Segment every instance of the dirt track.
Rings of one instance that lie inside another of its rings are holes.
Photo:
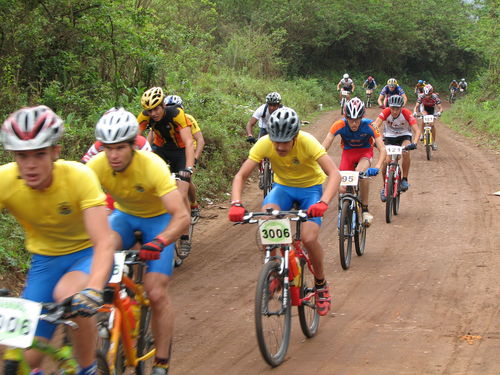
[[[344,272],[339,264],[335,201],[327,213],[320,237],[326,251],[326,272],[333,294],[332,311],[322,319],[317,337],[306,340],[300,329],[295,308],[292,320],[292,336],[286,362],[276,369],[270,369],[260,356],[255,337],[253,315],[255,285],[262,258],[255,245],[255,226],[232,226],[227,217],[227,205],[205,209],[196,230],[193,253],[176,272],[172,290],[177,313],[172,374],[371,374],[500,374],[500,316],[499,312],[500,290],[500,229],[499,218],[500,198],[490,194],[500,189],[500,155],[481,149],[440,123],[437,140],[440,148],[428,162],[422,148],[412,152],[411,187],[402,197],[400,213],[391,224],[385,224],[385,208],[378,198],[381,181],[380,176],[371,181],[370,208],[376,219],[368,232],[366,253],[362,258],[354,255],[350,270]],[[339,116],[336,111],[325,113],[305,129],[322,140],[332,122]],[[244,201],[248,209],[258,209],[262,197],[254,182],[248,184]],[[336,163],[341,159],[337,140],[330,153]],[[379,110],[370,109],[367,116],[375,118]]]

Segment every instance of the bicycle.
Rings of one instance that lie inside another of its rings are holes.
[[[123,374],[127,367],[135,367],[135,374],[140,375],[146,374],[146,368],[150,369],[155,352],[154,341],[151,331],[151,314],[150,303],[145,293],[142,283],[143,276],[146,265],[143,261],[138,259],[138,250],[127,250],[115,253],[115,262],[112,276],[108,284],[104,289],[103,306],[98,313],[98,341],[97,346],[99,355],[105,358],[105,366],[99,369],[102,374]]]
[[[260,272],[256,288],[255,307],[255,325],[259,349],[265,361],[272,367],[278,366],[284,361],[289,345],[291,330],[291,306],[297,306],[301,329],[307,338],[311,338],[317,333],[319,326],[319,315],[316,309],[316,294],[314,286],[314,274],[307,250],[301,243],[301,224],[307,220],[307,215],[303,210],[280,211],[270,208],[263,212],[248,212],[240,224],[259,223],[260,239],[265,251],[264,265]],[[291,222],[295,222],[295,233],[292,237]],[[272,219],[259,220],[255,217],[272,217]]]
[[[79,326],[73,321],[66,319],[66,315],[71,311],[71,297],[60,303],[40,303],[21,298],[9,297],[10,293],[7,289],[0,289],[0,345],[7,346],[3,357],[4,363],[4,375],[29,375],[32,370],[25,358],[24,349],[29,348],[39,351],[53,360],[57,368],[57,374],[77,374],[79,367],[73,356],[73,351],[67,335],[64,335],[62,347],[58,347],[47,342],[38,339],[34,336],[39,319],[55,324],[61,324],[77,330]],[[97,354],[97,361],[99,368],[105,368],[105,358]]]
[[[177,267],[181,266],[186,258],[189,256],[189,252],[187,255],[181,253],[181,240],[179,237],[175,243],[174,247],[175,249],[175,255],[174,266]],[[194,227],[197,223],[199,220],[199,215],[195,216],[191,216],[191,221],[188,230],[188,236],[190,244],[192,244],[192,242]]]
[[[417,116],[417,118],[421,118],[424,123],[424,129],[423,140],[426,152],[426,154],[427,160],[431,160],[432,154],[432,147],[434,142],[432,134],[432,127],[434,126],[434,122],[437,117],[438,119],[438,116],[434,115],[424,115],[420,116]]]
[[[394,145],[386,145],[387,155],[391,157],[390,162],[386,165],[386,170],[384,186],[384,194],[386,198],[386,223],[390,223],[392,219],[392,214],[397,215],[399,211],[400,202],[402,174],[400,165],[398,164],[403,151],[408,151],[414,149],[407,146],[403,147]]]
[[[341,90],[341,99],[340,103],[341,109],[341,115],[344,115],[344,108],[347,102],[348,98],[350,94],[350,92],[346,90]]]
[[[341,265],[344,270],[347,270],[350,266],[352,254],[352,243],[354,239],[356,255],[361,256],[364,254],[366,242],[366,232],[367,228],[362,219],[362,204],[359,198],[359,180],[363,178],[368,178],[363,172],[353,171],[340,171],[341,177],[341,181],[340,186],[346,187],[346,192],[339,195],[338,229],[339,243],[339,249]]]
[[[366,89],[365,93],[366,93],[365,107],[368,108],[370,108],[372,105],[372,96],[373,90],[371,89]]]
[[[450,90],[450,94],[448,99],[449,103],[453,104],[455,102],[457,93],[457,89],[451,88]]]
[[[264,158],[260,164],[259,169],[259,187],[263,192],[263,197],[265,198],[272,188],[273,180],[273,172],[269,158]]]

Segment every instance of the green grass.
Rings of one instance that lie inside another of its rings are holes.
[[[30,254],[24,249],[24,235],[21,227],[18,225],[13,216],[4,211],[0,216],[0,258],[2,261],[0,264],[0,274],[3,275],[10,270],[16,270],[25,271],[27,267],[30,258]]]

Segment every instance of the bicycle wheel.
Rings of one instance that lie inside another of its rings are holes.
[[[96,352],[97,359],[98,373],[103,374],[110,374],[110,366],[107,358],[111,343],[111,337],[112,327],[109,325],[113,323],[110,317],[111,313],[107,312],[99,312],[97,319],[97,327],[98,333],[97,346],[97,354]],[[124,374],[126,369],[125,362],[125,355],[123,345],[120,339],[114,362],[114,368],[113,375],[119,375]]]
[[[362,256],[364,254],[366,242],[366,232],[367,228],[363,223],[362,218],[363,217],[358,214],[357,221],[356,225],[357,225],[356,229],[354,233],[354,240],[356,253],[358,256]],[[361,211],[359,208],[358,213]]]
[[[269,162],[265,162],[267,163],[264,163],[263,176],[263,196],[265,199],[266,195],[271,191],[273,179],[271,167]]]
[[[298,312],[301,329],[306,337],[311,338],[317,333],[319,325],[319,315],[316,310],[315,301],[316,301],[314,287],[314,276],[309,269],[305,259],[301,258],[300,262],[302,273],[301,271],[300,283],[301,281],[300,296],[301,300],[303,300],[302,304],[298,306]],[[308,250],[304,249],[302,250],[305,252]],[[306,300],[302,299],[306,298]]]
[[[386,211],[386,223],[390,223],[392,218],[393,211],[394,197],[393,198],[394,192],[394,171],[390,169],[387,179],[387,190]]]
[[[340,114],[342,115],[345,113],[343,113],[346,100],[347,99],[343,98],[342,97],[341,104]]]
[[[107,363],[106,356],[102,353],[99,351],[97,351],[96,356],[97,370],[97,374],[100,375],[109,375],[110,373],[109,367]]]
[[[21,367],[19,361],[15,360],[4,360],[4,366],[3,364],[4,370],[4,375],[23,375],[23,373],[20,368]]]
[[[430,131],[425,134],[425,142],[426,154],[427,160],[431,160],[432,147],[431,142],[431,135]]]
[[[151,351],[154,347],[154,340],[151,329],[151,320],[152,314],[151,310],[149,306],[141,306],[141,314],[139,330],[139,334],[137,340],[137,356],[138,358],[145,355]],[[148,359],[144,361],[139,362],[136,367],[136,374],[141,375],[150,374],[153,365],[154,355]]]
[[[352,253],[352,242],[353,238],[352,233],[352,212],[350,208],[350,203],[348,200],[344,200],[342,204],[340,220],[339,235],[339,249],[341,265],[344,270],[347,270],[350,266],[351,257]]]
[[[256,332],[259,348],[262,355],[266,362],[273,367],[279,366],[284,360],[288,349],[291,330],[291,313],[290,294],[284,307],[284,278],[280,271],[280,264],[272,260],[264,265],[260,273],[256,289],[255,306],[255,316]]]
[[[394,182],[395,182],[394,187],[396,193],[394,198],[393,205],[393,213],[394,215],[398,215],[400,202],[401,192],[401,176],[399,170],[395,177]]]

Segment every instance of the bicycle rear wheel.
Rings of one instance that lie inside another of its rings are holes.
[[[314,276],[309,269],[305,259],[301,258],[300,263],[302,269],[300,280],[301,284],[300,291],[300,299],[304,301],[298,307],[298,312],[301,329],[306,337],[311,338],[317,333],[319,325],[319,315],[316,309],[315,301],[316,301],[314,286],[315,285]],[[305,252],[308,250],[304,249],[302,250]]]
[[[279,366],[284,360],[288,349],[291,330],[291,311],[290,296],[289,294],[284,306],[284,275],[280,273],[280,264],[272,260],[264,265],[260,273],[256,289],[255,306],[255,316],[256,332],[259,348],[262,355],[266,362],[273,367]]]
[[[352,212],[350,208],[350,201],[344,200],[342,204],[340,220],[339,233],[339,249],[341,265],[344,270],[346,270],[350,267],[350,263],[352,254],[352,242],[353,238],[352,233]]]
[[[387,190],[386,211],[386,223],[390,223],[392,218],[393,211],[394,197],[394,171],[390,169],[387,179]]]
[[[151,351],[154,347],[154,340],[151,329],[151,320],[152,314],[151,310],[149,306],[141,306],[141,314],[139,330],[139,334],[137,340],[137,356],[138,358],[145,355]],[[153,365],[154,355],[148,359],[144,361],[139,362],[136,367],[136,374],[141,375],[150,374]]]
[[[430,132],[429,132],[425,134],[425,142],[426,154],[427,160],[431,160],[432,147],[431,144],[431,136]]]
[[[361,217],[358,213],[357,221],[356,225],[357,225],[354,235],[354,240],[356,253],[358,256],[362,256],[364,254],[366,242],[366,232],[367,228],[364,224],[362,220],[362,215]],[[360,210],[358,210],[359,214]]]

